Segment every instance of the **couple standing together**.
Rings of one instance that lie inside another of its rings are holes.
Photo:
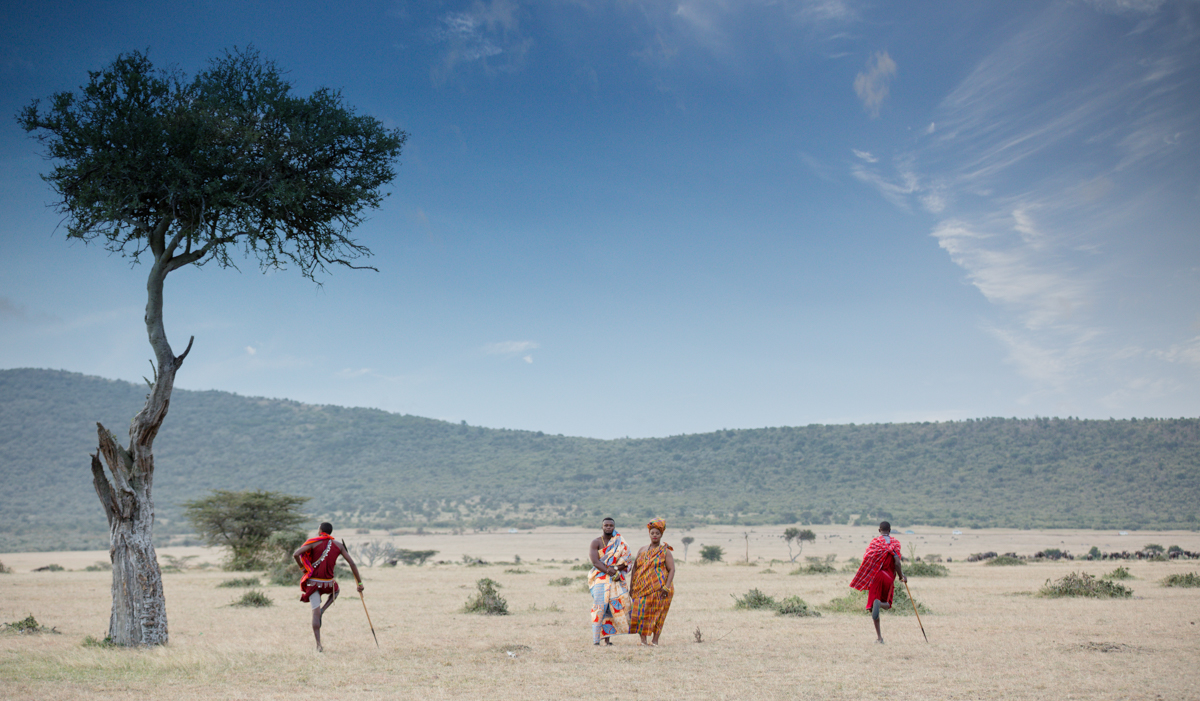
[[[589,555],[592,566],[588,578],[588,586],[593,599],[592,613],[593,645],[611,644],[610,635],[639,634],[642,645],[657,645],[674,593],[673,582],[675,567],[671,546],[660,541],[666,526],[664,518],[647,523],[651,544],[642,548],[632,560],[623,537],[615,530],[615,522],[611,517],[602,521],[602,535],[591,542]]]

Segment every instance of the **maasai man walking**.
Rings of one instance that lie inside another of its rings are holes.
[[[589,556],[592,566],[588,576],[588,586],[593,598],[592,612],[593,644],[599,646],[602,637],[606,645],[612,645],[609,635],[629,634],[629,611],[631,603],[626,578],[630,561],[629,551],[622,537],[615,529],[615,520],[606,517],[602,522],[602,535],[591,542]]]
[[[302,592],[300,601],[310,604],[312,611],[312,626],[318,652],[323,652],[320,633],[323,614],[334,602],[340,591],[334,573],[337,558],[341,556],[350,567],[357,583],[357,591],[361,593],[364,589],[356,564],[352,559],[332,537],[332,524],[325,522],[319,525],[319,532],[317,536],[306,541],[293,553],[293,557],[304,572],[300,584]],[[326,602],[322,607],[321,600],[321,594],[329,595]]]
[[[639,634],[642,646],[647,644],[646,635],[652,635],[650,645],[657,646],[674,593],[673,582],[675,567],[671,546],[660,541],[666,526],[664,519],[658,518],[647,524],[651,543],[637,551],[630,586],[632,601],[631,632]]]
[[[850,585],[852,589],[868,591],[866,609],[871,613],[877,636],[877,643],[884,643],[880,629],[880,610],[892,608],[894,589],[894,580],[897,576],[903,583],[907,581],[901,566],[901,549],[898,540],[891,535],[891,527],[889,521],[880,522],[879,531],[880,535],[872,539],[864,555],[862,563]]]

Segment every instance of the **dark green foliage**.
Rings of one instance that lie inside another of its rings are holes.
[[[34,570],[32,571],[37,572],[59,572],[64,571],[64,568],[60,565],[52,563]]]
[[[260,579],[257,577],[245,577],[226,580],[217,586],[219,587],[226,588],[256,587],[261,585]]]
[[[499,595],[497,589],[502,588],[500,584],[489,578],[477,579],[477,594],[467,601],[463,609],[465,613],[477,613],[489,615],[508,615],[507,601]]]
[[[724,551],[722,547],[715,545],[709,545],[701,547],[700,555],[702,561],[708,563],[719,562],[723,560]]]
[[[573,571],[589,571],[594,567],[588,562],[577,564],[569,568]]]
[[[1146,544],[1142,549],[1148,553],[1155,554],[1161,554],[1165,552],[1164,546],[1157,544]]]
[[[796,558],[802,554],[803,546],[805,542],[810,542],[815,541],[816,537],[815,533],[810,529],[801,529],[794,527],[786,528],[782,536],[788,546],[790,562],[795,562]],[[798,546],[795,555],[791,554],[793,545]]]
[[[1112,581],[1120,581],[1134,579],[1135,577],[1130,573],[1128,569],[1123,566],[1119,566],[1111,572],[1102,576],[1100,579]]]
[[[1097,546],[1092,546],[1088,553],[1088,557],[1092,559],[1099,559],[1102,557],[1102,553]]]
[[[1007,555],[1004,555],[989,559],[985,563],[985,565],[992,566],[1014,566],[1025,565],[1027,564],[1025,560]]]
[[[17,621],[0,625],[0,633],[33,634],[51,633],[56,634],[61,633],[55,628],[49,628],[38,623],[31,613],[27,618]]]
[[[819,617],[821,614],[817,611],[808,607],[807,603],[797,596],[792,596],[785,599],[778,604],[776,613],[779,615],[801,617]]]
[[[639,440],[598,440],[489,429],[382,412],[175,389],[169,417],[155,443],[156,461],[172,468],[154,478],[159,537],[189,532],[180,505],[218,489],[289,490],[338,464],[340,477],[316,492],[306,509],[338,526],[504,528],[528,521],[551,525],[592,525],[614,503],[630,514],[613,513],[623,525],[649,511],[687,514],[678,525],[728,522],[742,500],[753,506],[737,517],[745,525],[772,523],[787,510],[806,524],[827,523],[864,498],[858,486],[871,467],[885,465],[903,478],[888,486],[889,521],[947,526],[1195,529],[1200,520],[1200,419],[1093,421],[1043,419],[758,429]],[[0,510],[12,524],[10,550],[107,548],[107,524],[90,482],[79,479],[80,456],[95,448],[95,422],[125,426],[144,403],[145,386],[55,371],[0,370],[0,448],[9,459],[0,462],[0,483],[23,484],[23,489],[0,492]],[[634,489],[647,474],[655,475],[655,491]]]
[[[931,562],[915,561],[903,566],[903,571],[906,576],[913,577],[943,577],[950,575],[949,569],[943,565]]]
[[[272,601],[265,593],[256,590],[252,590],[247,592],[239,599],[229,605],[239,607],[268,607],[273,605]]]
[[[17,114],[19,124],[39,141],[56,166],[44,178],[61,198],[58,206],[68,238],[103,241],[108,250],[135,257],[152,247],[151,232],[163,227],[167,237],[182,236],[174,267],[211,262],[230,266],[230,253],[255,255],[263,268],[281,268],[290,262],[309,278],[332,262],[341,264],[370,252],[345,235],[362,221],[361,211],[378,207],[384,196],[378,189],[396,176],[392,166],[407,137],[402,131],[385,129],[378,120],[354,114],[336,91],[321,88],[308,97],[294,96],[282,70],[249,49],[218,57],[189,81],[180,71],[156,71],[144,53],[124,54],[90,77],[79,93],[56,93],[44,110],[37,100]]]
[[[1200,587],[1200,573],[1190,572],[1192,573],[1177,573],[1168,576],[1161,581],[1162,586],[1169,587],[1186,587],[1191,588]]]
[[[1038,592],[1039,596],[1050,598],[1071,597],[1106,598],[1129,598],[1132,594],[1132,590],[1122,585],[1109,581],[1098,579],[1090,574],[1073,572],[1053,582],[1048,579]]]
[[[409,565],[422,565],[430,558],[440,552],[436,550],[418,550],[396,549],[394,553],[397,561]]]
[[[270,566],[278,562],[280,553],[270,551],[280,549],[280,542],[271,547],[268,542],[276,533],[288,533],[288,542],[294,542],[294,530],[309,519],[299,509],[310,498],[265,491],[237,491],[217,490],[207,497],[184,503],[184,515],[200,537],[210,546],[230,548],[226,569],[237,571],[246,571]]]
[[[755,610],[766,609],[777,609],[779,605],[774,598],[761,592],[758,588],[749,591],[740,598],[735,598],[735,609]]]

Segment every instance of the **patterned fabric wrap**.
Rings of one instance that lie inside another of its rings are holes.
[[[603,606],[599,596],[593,602],[591,611],[593,626],[599,626],[601,635],[629,634],[629,613],[631,606],[631,598],[628,590],[627,573],[619,571],[611,577],[593,566],[588,576],[588,586],[590,590],[599,585],[603,585]],[[618,567],[623,564],[629,566],[631,559],[628,548],[620,534],[614,531],[608,543],[599,554],[601,562],[612,567]]]
[[[337,558],[340,553],[340,548],[333,537],[328,534],[321,533],[315,537],[307,540],[303,545],[325,542],[324,548],[315,547],[307,552],[301,554],[300,558],[304,572],[300,584],[302,592],[301,601],[307,602],[314,589],[325,591],[336,591],[338,587],[333,577],[333,573]]]
[[[862,563],[851,582],[850,587],[857,590],[864,591],[868,589],[876,573],[880,571],[892,572],[892,554],[901,559],[901,548],[898,539],[894,536],[890,536],[890,543],[886,542],[883,536],[877,536],[871,541],[864,555]]]
[[[666,552],[674,549],[662,542],[657,546],[651,546],[637,557],[634,567],[632,595],[631,633],[642,635],[660,635],[675,592],[673,584],[668,590],[668,597],[662,598],[661,592],[668,576],[666,564]]]
[[[660,532],[660,534],[665,532],[666,526],[665,519],[659,518],[649,522],[646,526],[648,530],[657,528]]]

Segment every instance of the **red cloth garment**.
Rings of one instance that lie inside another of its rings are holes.
[[[339,589],[333,574],[336,561],[341,552],[341,548],[330,534],[321,534],[304,542],[304,545],[317,544],[309,551],[301,554],[300,558],[305,572],[300,583],[302,591],[301,601],[308,602],[311,595],[315,592],[338,594]],[[324,546],[319,545],[324,541]]]
[[[850,584],[851,588],[858,590],[868,590],[877,572],[884,571],[890,578],[894,578],[894,562],[892,557],[901,558],[901,548],[898,540],[895,536],[891,536],[890,543],[886,542],[883,536],[876,536],[870,543],[864,555],[862,563]]]
[[[881,600],[890,606],[893,602],[894,588],[894,572],[879,569],[875,574],[871,580],[868,589],[868,593],[866,609],[870,611],[875,600]]]

